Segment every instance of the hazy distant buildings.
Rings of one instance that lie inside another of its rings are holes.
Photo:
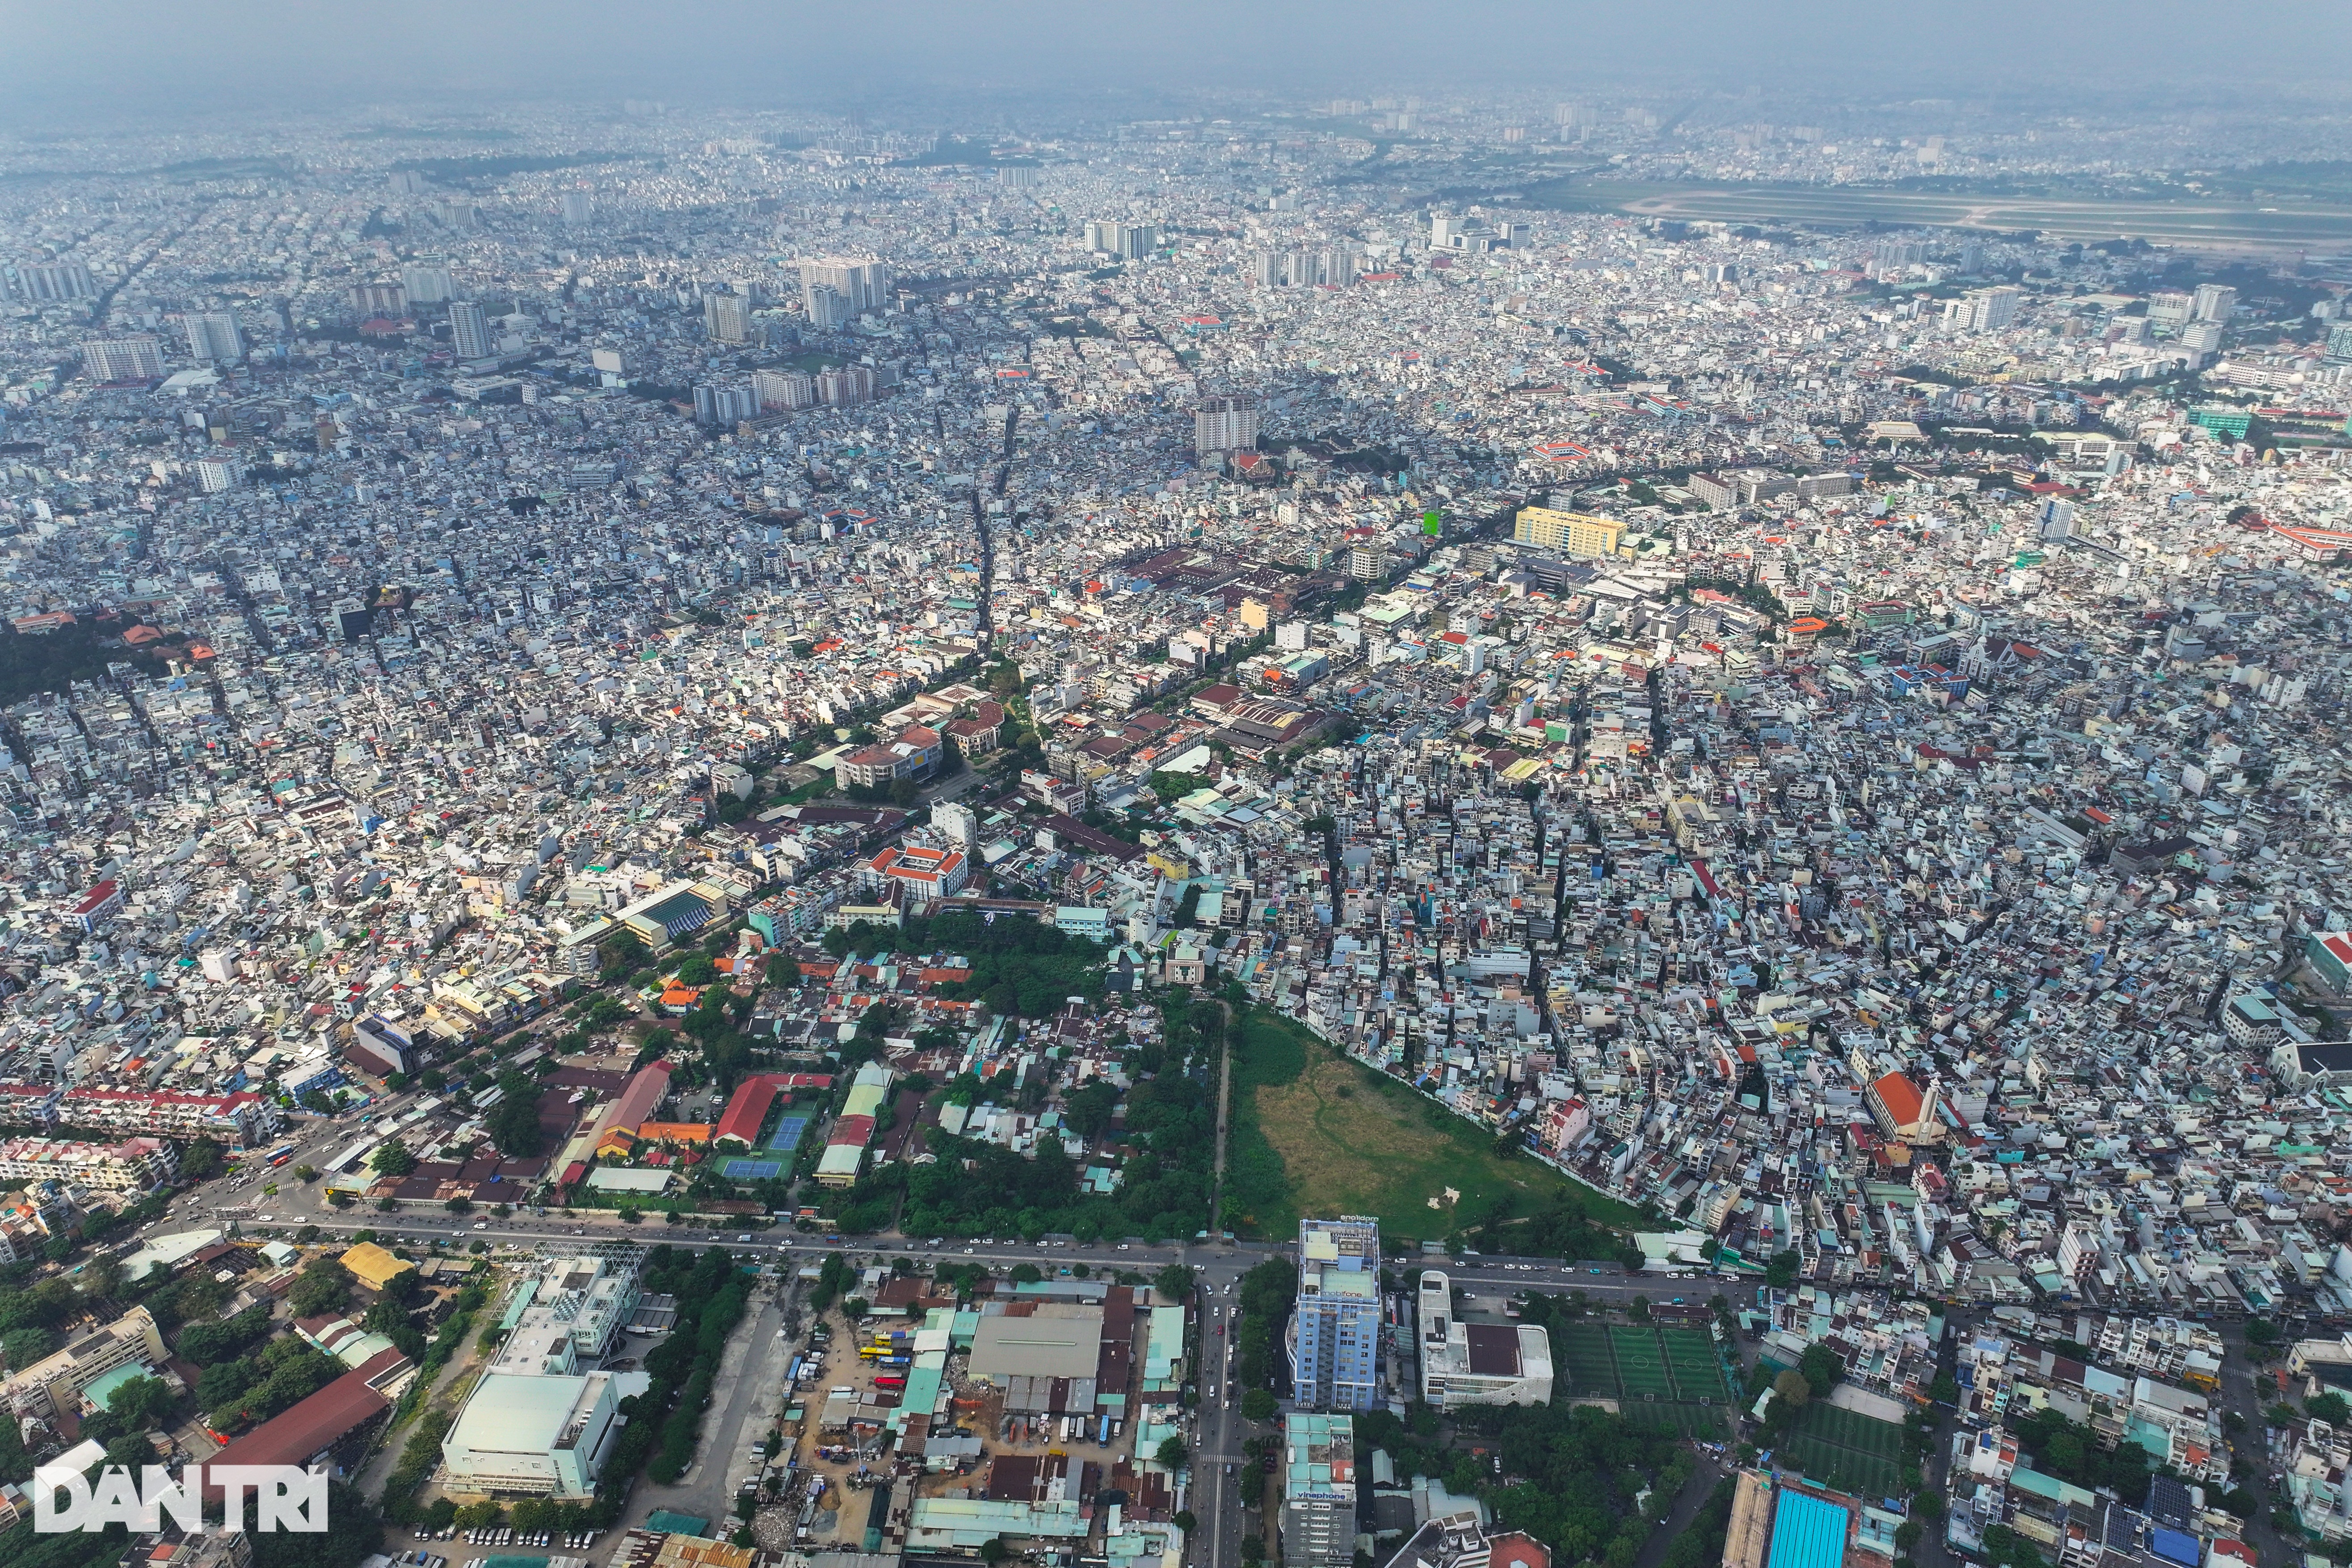
[[[362,317],[400,315],[405,309],[407,301],[406,290],[400,282],[371,281],[352,286],[350,292],[353,312]]]
[[[868,310],[878,311],[887,307],[893,279],[888,264],[874,258],[826,258],[801,263],[799,268],[804,307],[814,325],[840,326]],[[828,300],[820,297],[827,289],[834,298]]]
[[[449,270],[444,263],[427,260],[412,263],[402,268],[402,284],[408,301],[415,304],[438,304],[447,302],[455,293]]]
[[[234,458],[200,458],[191,465],[191,470],[199,489],[205,494],[218,493],[235,488],[244,478],[243,463]]]
[[[486,316],[479,305],[471,301],[451,300],[448,306],[452,349],[456,358],[460,361],[482,360],[491,356],[494,348]]]
[[[96,297],[100,289],[88,266],[79,258],[66,258],[21,263],[17,268],[20,292],[30,302],[59,302]]]
[[[754,331],[751,300],[739,293],[726,292],[708,295],[704,300],[707,334],[715,342],[740,344],[751,342]]]
[[[817,401],[813,377],[799,372],[761,371],[751,375],[751,384],[761,411],[794,411],[811,406]]]
[[[1086,226],[1085,238],[1087,248],[1124,259],[1139,258],[1156,249],[1160,240],[1158,225],[1129,223],[1114,220],[1089,221]]]
[[[1255,251],[1251,258],[1254,279],[1265,287],[1339,286],[1352,282],[1362,269],[1362,253],[1352,246],[1339,245],[1323,247]]]
[[[157,379],[164,374],[158,340],[152,335],[141,334],[123,338],[89,341],[82,345],[84,373],[90,380],[102,383],[130,382]]]
[[[591,222],[594,208],[593,196],[590,192],[574,190],[563,193],[562,203],[562,218],[566,226],[576,226]]]
[[[243,337],[235,314],[226,311],[190,312],[183,319],[191,355],[201,361],[230,363],[242,360],[245,351]]]
[[[1948,331],[1979,332],[2006,330],[2014,321],[2024,296],[2021,289],[2009,286],[1970,289],[1958,299],[1944,302],[1942,323]]]
[[[1217,395],[1202,398],[1195,411],[1194,450],[1201,454],[1256,450],[1262,416],[1260,407],[1255,398],[1234,395]]]
[[[1568,556],[1596,557],[1614,556],[1625,530],[1622,520],[1530,506],[1517,513],[1513,536],[1516,542]]]
[[[724,427],[758,416],[761,412],[760,398],[750,384],[720,385],[703,384],[693,388],[696,421],[704,426]]]

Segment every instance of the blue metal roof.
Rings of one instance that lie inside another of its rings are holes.
[[[1784,1487],[1778,1495],[1767,1568],[1842,1568],[1851,1516],[1845,1509]]]

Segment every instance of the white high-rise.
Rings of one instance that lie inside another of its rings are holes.
[[[2200,321],[2226,322],[2233,312],[2238,292],[2233,287],[2211,283],[2199,285],[2194,295],[2194,318]]]
[[[140,334],[120,339],[94,340],[82,343],[83,373],[93,382],[114,383],[157,379],[163,374],[159,342],[151,334]]]
[[[485,313],[478,305],[470,301],[454,300],[449,303],[448,310],[453,351],[458,361],[484,360],[491,355],[493,347]]]
[[[801,263],[799,268],[804,304],[814,322],[820,317],[814,291],[828,287],[839,296],[840,309],[847,310],[845,320],[869,310],[882,310],[887,303],[892,283],[891,270],[887,263],[872,258],[824,258]]]
[[[1260,429],[1261,411],[1255,398],[1234,395],[1205,396],[1195,409],[1195,453],[1255,450]]]
[[[1137,224],[1113,220],[1096,220],[1086,225],[1086,242],[1089,249],[1126,259],[1140,258],[1158,247],[1160,237],[1158,226],[1152,223]]]
[[[590,222],[593,215],[593,200],[590,192],[575,190],[565,192],[562,197],[562,214],[563,222],[569,226],[582,226]]]
[[[245,350],[241,332],[235,316],[226,311],[190,312],[184,320],[192,356],[202,361],[235,362],[242,359]]]
[[[454,295],[454,287],[448,268],[438,261],[420,260],[402,268],[402,280],[408,303],[418,305],[445,303]]]

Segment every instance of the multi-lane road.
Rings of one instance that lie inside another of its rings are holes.
[[[627,1225],[609,1212],[515,1209],[503,1216],[478,1210],[459,1214],[413,1206],[385,1212],[333,1209],[320,1188],[291,1176],[296,1165],[320,1163],[361,1135],[349,1122],[310,1121],[278,1141],[293,1150],[282,1168],[233,1173],[183,1193],[152,1231],[234,1223],[245,1229],[297,1229],[307,1225],[331,1235],[369,1231],[390,1241],[551,1251],[597,1242],[727,1246],[769,1258],[785,1271],[837,1253],[859,1261],[903,1257],[1006,1268],[1027,1262],[1049,1272],[1086,1266],[1090,1275],[1126,1271],[1152,1277],[1171,1261],[1193,1268],[1200,1350],[1197,1404],[1188,1441],[1193,1456],[1189,1504],[1199,1521],[1192,1549],[1206,1568],[1230,1568],[1239,1563],[1241,1541],[1260,1474],[1244,1457],[1244,1446],[1255,1429],[1241,1416],[1231,1362],[1242,1278],[1252,1267],[1289,1250],[1280,1244],[1223,1241],[1191,1244],[1027,1242],[1008,1238],[961,1240],[884,1237],[839,1239],[782,1227],[717,1232],[656,1223]],[[1583,1292],[1597,1307],[1622,1306],[1633,1300],[1704,1301],[1729,1286],[1700,1276],[1626,1275],[1618,1265],[1517,1258],[1428,1256],[1390,1258],[1389,1268],[1439,1267],[1474,1303],[1496,1308],[1513,1292]],[[404,1094],[382,1102],[374,1120],[394,1119],[414,1098]],[[723,1445],[742,1421],[716,1422],[709,1441]],[[768,1314],[753,1313],[751,1332],[774,1334]],[[724,1447],[705,1456],[703,1464],[723,1476]]]

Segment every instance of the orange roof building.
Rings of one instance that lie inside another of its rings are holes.
[[[645,1142],[685,1143],[698,1145],[706,1144],[711,1140],[712,1125],[706,1123],[693,1123],[648,1121],[640,1124],[636,1131],[636,1137]]]
[[[1891,1072],[1871,1082],[1865,1092],[1866,1100],[1882,1131],[1889,1138],[1916,1142],[1933,1140],[1940,1131],[1937,1118],[1937,1089],[1933,1081],[1924,1092],[1902,1072]]]

